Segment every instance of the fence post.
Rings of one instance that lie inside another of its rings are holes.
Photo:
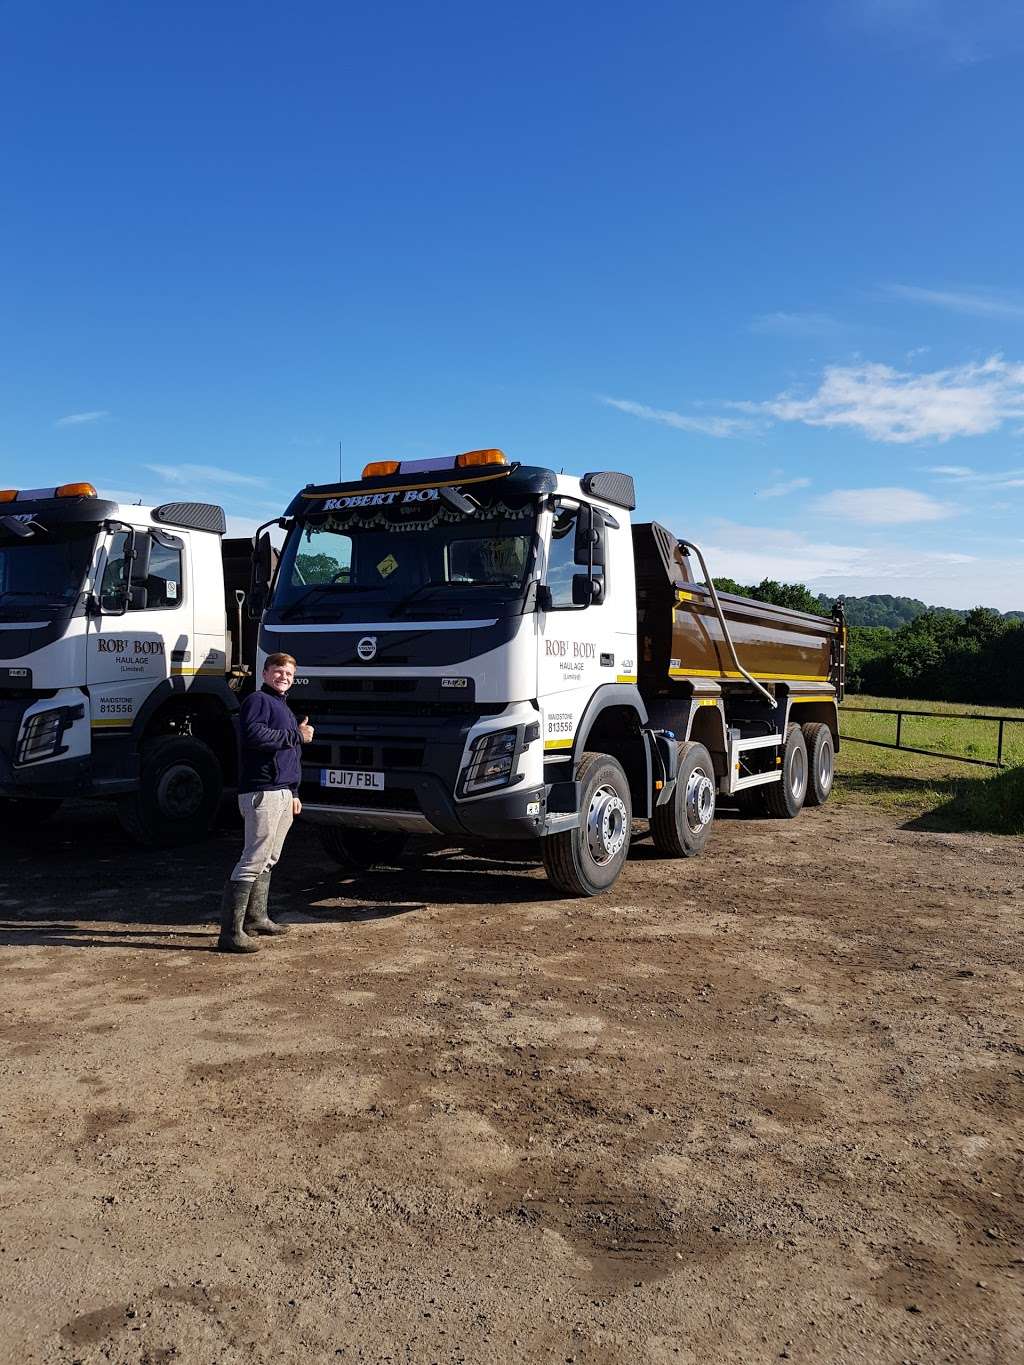
[[[898,711],[897,714],[896,738],[895,746],[898,750],[901,746],[901,737],[902,711]]]
[[[1003,741],[1004,731],[1004,718],[999,718],[998,731],[997,753],[996,764],[999,768],[1002,766]]]

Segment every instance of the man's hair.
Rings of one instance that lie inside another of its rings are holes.
[[[296,661],[294,657],[287,653],[281,652],[276,652],[268,655],[265,660],[264,667],[264,671],[272,667],[291,665],[294,669],[296,666]]]

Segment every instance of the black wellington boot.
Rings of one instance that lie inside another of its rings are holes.
[[[267,909],[272,871],[267,869],[255,881],[244,923],[244,929],[248,934],[253,932],[263,935],[280,935],[288,932],[288,926],[276,922],[269,918]]]
[[[221,927],[216,949],[223,952],[250,953],[260,950],[258,943],[244,931],[243,924],[250,898],[254,890],[254,882],[229,881],[225,884],[221,905]]]

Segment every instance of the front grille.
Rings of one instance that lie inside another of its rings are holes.
[[[379,717],[383,710],[388,717],[474,717],[500,714],[505,708],[505,703],[433,702],[377,697],[360,698],[353,696],[338,699],[321,697],[309,699],[302,709],[309,712],[311,722],[316,725],[318,718],[329,719],[361,718],[368,715]]]
[[[408,740],[399,744],[386,744],[379,741],[375,744],[314,743],[304,747],[302,757],[303,765],[367,770],[405,768],[421,768],[425,753],[425,741]]]
[[[383,790],[362,790],[321,787],[313,783],[304,783],[300,788],[300,794],[303,800],[311,805],[328,805],[369,809],[416,811],[420,809],[415,792],[407,788],[387,788]]]
[[[361,693],[410,693],[417,691],[418,680],[414,678],[406,679],[386,678],[382,679],[366,677],[364,678],[343,678],[322,680],[323,689],[330,692]]]

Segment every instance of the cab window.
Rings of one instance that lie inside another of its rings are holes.
[[[556,503],[555,507],[548,560],[547,582],[551,595],[552,608],[573,606],[572,581],[574,574],[587,574],[589,566],[587,556],[582,547],[577,559],[577,542],[581,515],[585,527],[589,525],[589,510],[572,503]],[[604,565],[594,564],[593,578],[604,581]]]

